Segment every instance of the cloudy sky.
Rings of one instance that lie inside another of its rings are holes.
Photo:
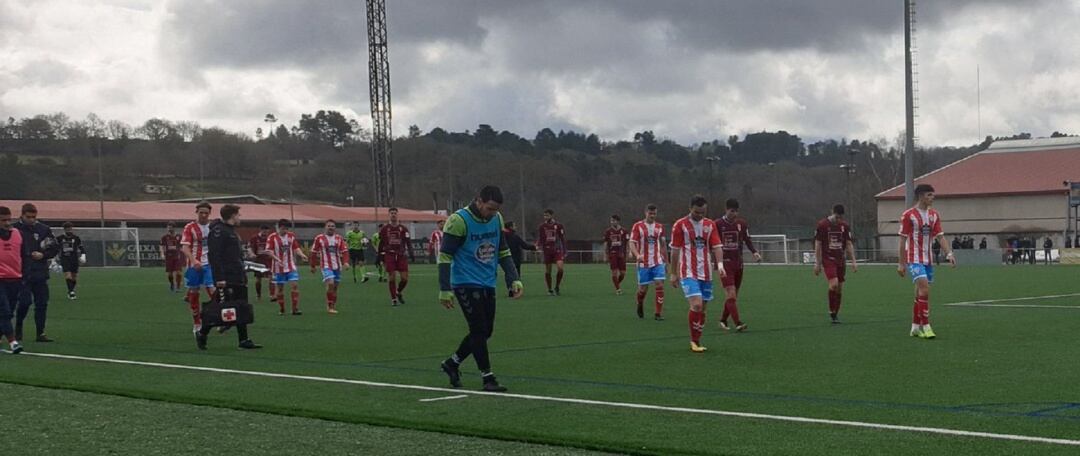
[[[593,132],[608,140],[625,139],[644,129],[687,144],[755,131],[784,129],[807,138],[893,138],[903,129],[903,0],[387,0],[395,132],[402,134],[411,123],[426,131],[436,126],[458,131],[486,123],[530,137],[543,126]],[[0,116],[18,118],[61,110],[78,119],[90,112],[135,124],[154,116],[253,133],[267,112],[294,124],[301,113],[334,108],[368,126],[366,13],[360,0],[188,0],[178,1],[110,0],[86,1],[0,0]],[[918,19],[920,134],[922,144],[967,145],[979,138],[976,67],[981,68],[981,134],[1003,135],[1023,131],[1045,136],[1056,130],[1080,134],[1080,0],[935,0],[921,2]]]

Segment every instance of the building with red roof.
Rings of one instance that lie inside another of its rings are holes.
[[[1035,238],[1041,252],[1043,239],[1049,236],[1056,247],[1063,247],[1067,229],[1075,237],[1075,232],[1069,227],[1070,189],[1066,182],[1080,182],[1080,137],[998,141],[985,150],[916,178],[915,184],[931,184],[935,189],[935,207],[941,214],[947,241],[958,235],[970,235],[979,240],[986,237],[989,249],[1004,248],[1007,239],[1018,236]],[[904,211],[904,185],[899,185],[876,195],[877,205],[878,232],[881,248],[887,253],[898,248],[899,215]]]

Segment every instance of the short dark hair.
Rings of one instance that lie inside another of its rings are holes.
[[[25,215],[25,214],[34,213],[36,214],[38,211],[35,205],[31,203],[26,203],[22,205],[21,209],[21,213]]]
[[[932,193],[936,191],[933,186],[929,184],[920,184],[916,186],[916,187],[914,192],[917,198],[926,193]]]
[[[844,215],[845,213],[845,207],[841,204],[837,204],[835,205],[834,205],[832,210],[833,214],[840,215]]]
[[[196,212],[200,209],[204,208],[208,210],[208,211],[213,209],[210,203],[206,201],[200,201],[196,206]]]
[[[175,226],[175,224],[174,223],[170,221],[171,222],[167,222],[166,227],[169,228],[174,228]]]
[[[726,209],[739,209],[740,207],[738,200],[733,198],[731,198],[726,200],[725,205]]]
[[[228,220],[239,213],[240,207],[236,205],[232,204],[225,204],[220,208],[219,212],[222,220]]]
[[[267,224],[263,223],[265,224],[260,225],[260,230],[270,230],[271,228],[272,227],[268,224]]]
[[[398,208],[396,207],[391,207],[389,208],[388,209],[388,213],[391,212],[398,212]]]
[[[544,214],[548,214],[553,215],[554,213],[554,211],[552,209],[548,208],[543,211]]]
[[[0,215],[5,215],[10,216],[11,214],[11,209],[5,206],[0,206]]]
[[[327,223],[335,223],[336,226],[337,222],[335,220],[331,219],[328,219],[324,222],[324,226]]]
[[[615,214],[612,214],[610,218],[617,221],[621,221],[621,219],[619,215]]]
[[[504,224],[504,228],[510,229],[510,228],[514,227],[515,223],[512,221],[506,221]]]
[[[72,222],[68,221],[68,222],[63,223],[62,227],[65,229],[72,228],[74,228],[74,226]]]
[[[277,225],[278,227],[282,227],[290,225],[290,224],[289,220],[283,218],[278,220]]]
[[[501,190],[498,186],[488,185],[480,189],[478,196],[481,202],[493,202],[501,204],[505,201]]]
[[[646,206],[646,210],[649,211],[655,211],[657,210],[657,206],[655,204],[651,204],[651,203]]]
[[[699,207],[707,205],[707,201],[705,197],[699,194],[696,194],[691,197],[690,202],[690,206],[695,207]]]

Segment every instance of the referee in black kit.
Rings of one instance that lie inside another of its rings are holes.
[[[227,204],[220,208],[220,219],[212,222],[209,228],[208,247],[208,257],[217,291],[215,299],[246,301],[247,281],[245,265],[243,258],[244,246],[235,229],[240,220],[239,206]],[[262,347],[249,339],[246,324],[236,324],[240,349],[257,349]],[[197,345],[200,350],[205,350],[211,325],[203,324],[196,336]]]

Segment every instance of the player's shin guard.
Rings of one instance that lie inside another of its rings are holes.
[[[199,289],[189,289],[187,295],[187,299],[192,316],[194,325],[201,326],[201,321],[199,297]]]
[[[655,288],[655,315],[662,315],[663,311],[664,301],[664,294],[665,296],[664,286],[662,283],[658,283]]]
[[[703,312],[690,310],[688,313],[688,319],[691,341],[696,344],[700,343],[700,340],[705,323],[705,313]]]

